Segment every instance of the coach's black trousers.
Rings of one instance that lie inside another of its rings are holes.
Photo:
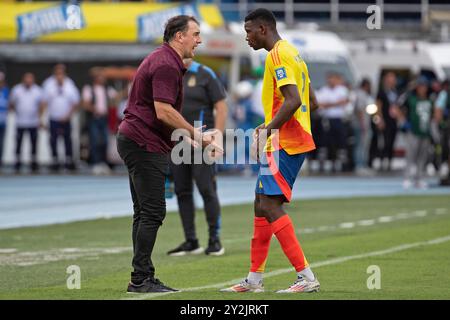
[[[133,204],[134,213],[133,220],[132,236],[133,244],[133,256],[132,265],[134,270],[131,274],[131,282],[138,283],[147,277],[154,277],[155,269],[151,257],[158,230],[164,219],[166,214],[165,191],[165,178],[168,168],[168,155],[157,153],[150,153],[130,139],[119,133],[117,137],[117,149],[127,168],[129,174],[130,188]]]

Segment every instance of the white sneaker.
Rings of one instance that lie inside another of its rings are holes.
[[[262,281],[258,284],[253,284],[249,283],[247,279],[245,279],[240,283],[228,288],[220,289],[221,292],[237,292],[235,293],[250,292],[257,293],[264,292],[264,287]]]
[[[108,175],[112,174],[111,173],[111,170],[107,164],[103,163],[98,163],[100,164],[95,164],[92,169],[92,173],[97,176]]]
[[[103,171],[101,165],[99,164],[97,164],[92,167],[92,174],[93,174],[97,176],[98,176],[102,175]]]
[[[411,180],[407,179],[403,181],[403,187],[404,189],[408,189],[412,188],[413,184]]]
[[[364,176],[366,177],[375,175],[374,174],[372,170],[368,168],[363,167],[361,168],[356,169],[356,175],[360,176]]]
[[[303,293],[318,292],[320,289],[320,284],[316,277],[313,281],[308,280],[306,277],[298,276],[298,278],[294,283],[293,285],[286,289],[277,291],[277,293]]]

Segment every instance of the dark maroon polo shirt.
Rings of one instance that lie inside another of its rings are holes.
[[[146,57],[139,67],[135,76],[129,96],[128,103],[124,113],[124,118],[119,127],[119,132],[150,152],[163,153],[169,153],[174,144],[171,140],[171,134],[173,129],[166,125],[161,121],[157,119],[155,108],[154,101],[158,101],[170,104],[178,111],[181,111],[182,100],[183,96],[183,76],[186,71],[182,60],[175,50],[167,44],[163,44]]]

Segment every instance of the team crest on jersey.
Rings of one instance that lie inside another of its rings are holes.
[[[196,84],[196,78],[194,75],[190,77],[188,81],[188,86],[190,87],[194,87]]]
[[[280,67],[280,68],[275,69],[276,76],[278,81],[283,79],[287,78],[286,71],[284,67]]]

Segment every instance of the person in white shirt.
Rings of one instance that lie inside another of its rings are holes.
[[[327,85],[319,90],[316,95],[319,103],[319,112],[322,118],[323,137],[327,152],[320,151],[321,153],[325,153],[332,162],[332,171],[340,171],[346,160],[346,150],[344,118],[346,114],[346,108],[349,101],[349,90],[343,84],[342,77],[337,73],[331,72],[327,74]]]
[[[93,81],[92,85],[85,85],[82,90],[82,106],[87,112],[87,123],[89,130],[89,156],[92,169],[94,174],[105,174],[109,173],[107,157],[108,137],[109,133],[108,128],[108,110],[111,101],[115,99],[118,93],[112,88],[106,86],[106,80],[103,74],[99,71],[93,73]]]
[[[368,78],[364,78],[361,82],[359,87],[355,93],[355,97],[352,122],[355,140],[353,155],[356,173],[364,175],[370,173],[368,166],[368,158],[371,135],[371,116],[367,113],[366,108],[370,105],[375,106],[375,100],[371,95],[371,83]]]
[[[48,111],[50,126],[50,144],[52,153],[53,161],[51,168],[52,171],[58,171],[60,166],[59,164],[57,150],[57,140],[60,135],[64,138],[65,150],[65,165],[68,170],[76,170],[73,158],[73,154],[71,132],[71,121],[72,117],[75,112],[80,101],[80,95],[78,90],[73,81],[66,76],[66,69],[64,65],[59,64],[54,67],[54,71],[53,75],[44,81],[43,85],[44,93]]]
[[[10,109],[15,112],[16,126],[16,159],[15,168],[16,172],[20,172],[21,166],[21,150],[23,137],[26,132],[29,134],[31,142],[31,168],[32,172],[38,172],[38,165],[36,157],[37,151],[37,140],[38,128],[42,125],[41,118],[44,109],[43,98],[43,93],[41,88],[35,84],[35,78],[33,73],[24,73],[21,83],[13,87],[10,99]]]

